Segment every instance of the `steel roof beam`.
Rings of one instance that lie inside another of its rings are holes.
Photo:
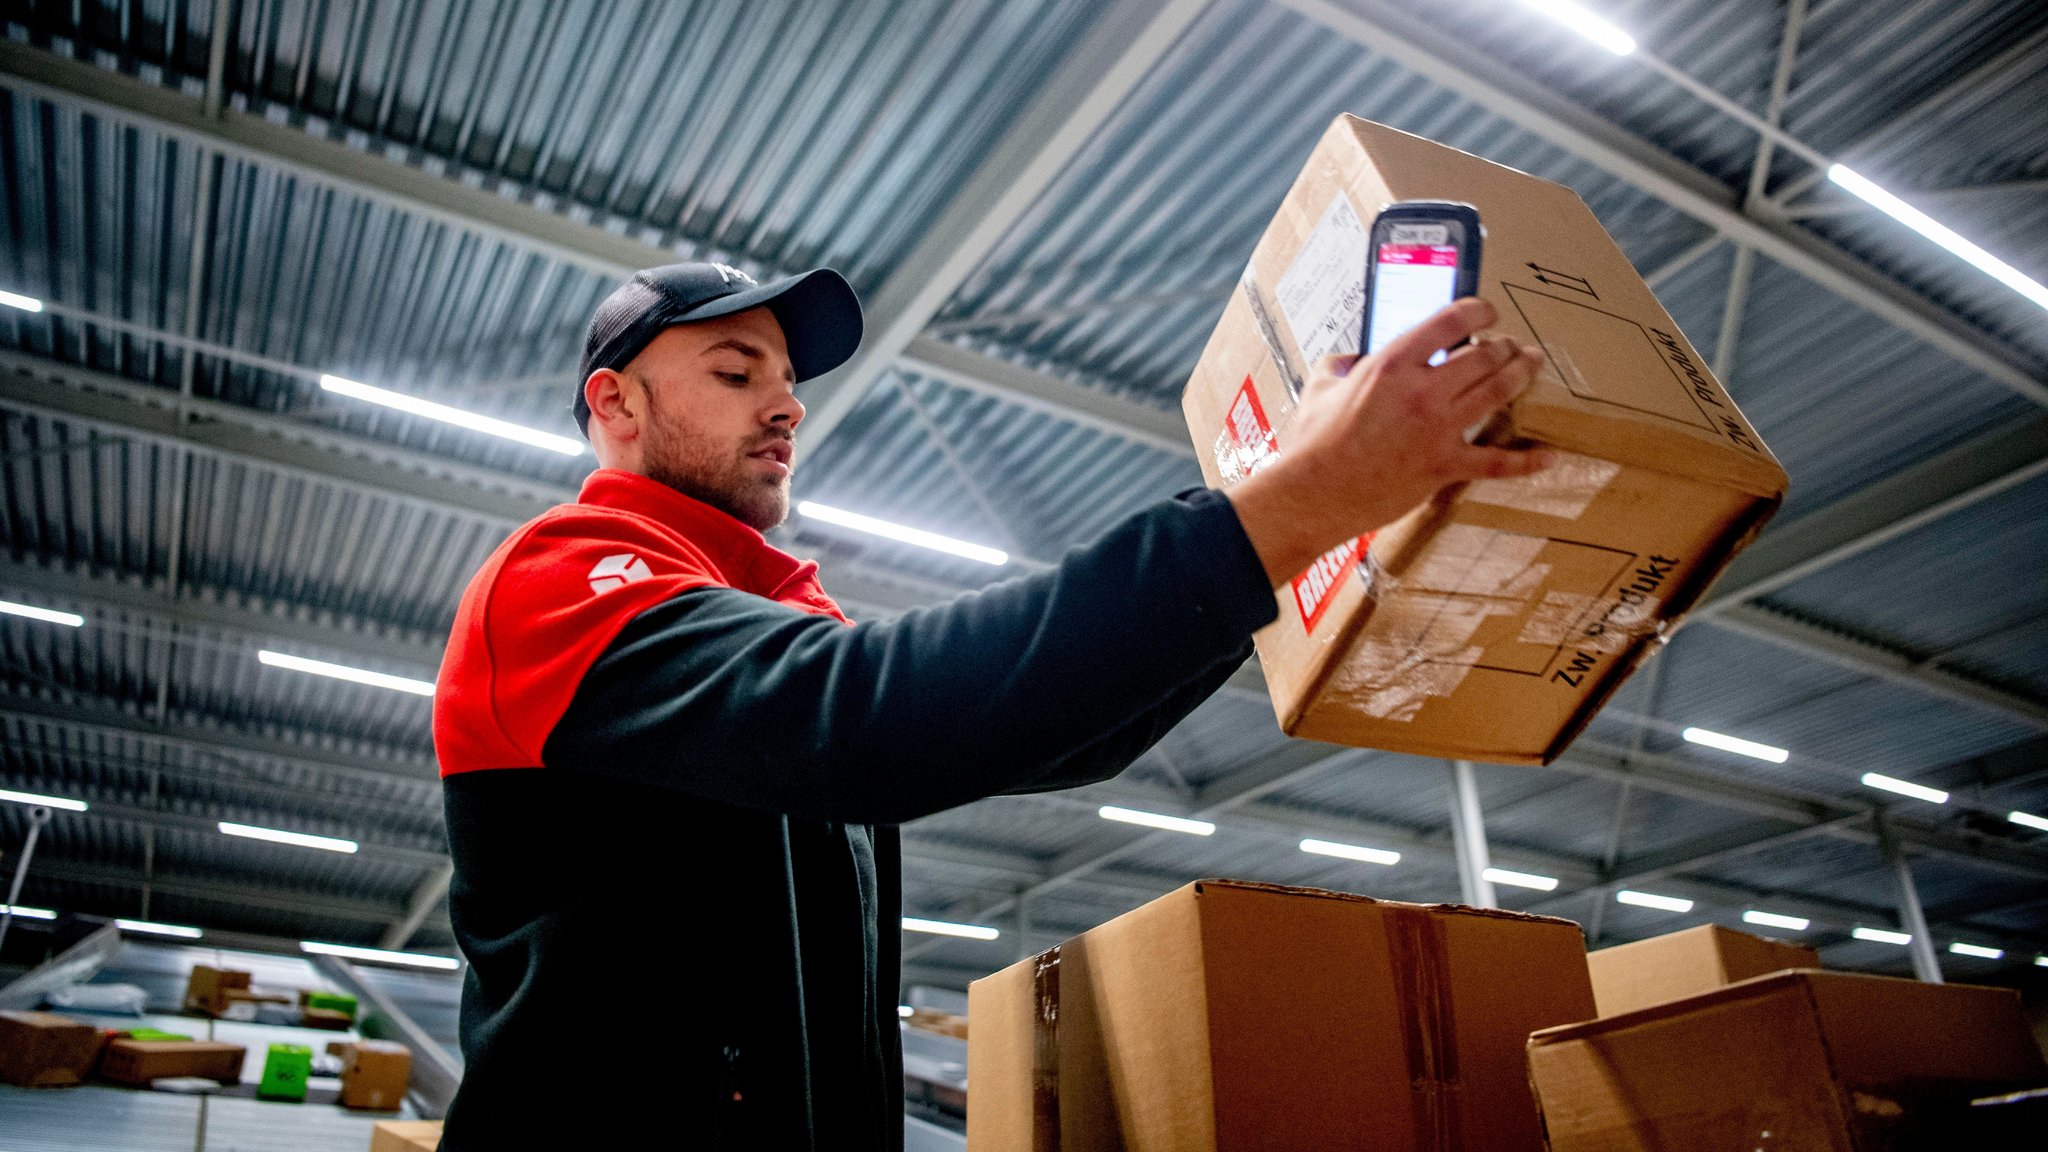
[[[1133,401],[928,336],[911,339],[897,360],[904,369],[964,390],[1039,411],[1191,460],[1195,454],[1187,428],[1178,414]]]
[[[2048,413],[2007,424],[1876,482],[1799,519],[1773,528],[1738,557],[1691,614],[1691,619],[1710,619],[1734,606],[1761,597],[1834,564],[1853,557],[2048,473]]]
[[[1093,136],[1208,5],[1208,0],[1111,0],[1076,38],[1075,46],[1039,86],[1032,99],[943,210],[870,297],[870,322],[860,350],[845,366],[810,386],[807,452],[829,438],[891,365]]]
[[[1714,618],[1713,625],[1878,679],[1998,713],[2002,718],[2024,723],[2038,729],[2048,729],[2048,706],[1938,666],[1932,661],[1915,658],[1888,646],[1872,643],[1844,630],[1809,622],[1755,603],[1724,610]]]
[[[637,269],[686,259],[689,253],[642,242],[638,224],[622,218],[583,223],[539,205],[523,188],[491,178],[473,181],[430,173],[420,168],[254,113],[225,108],[217,117],[206,114],[203,99],[21,44],[0,40],[0,87],[179,141],[343,192],[347,195],[503,242],[605,277],[624,278]],[[1071,394],[1072,385],[1045,376],[1026,400],[1058,410],[1058,396]],[[280,371],[277,365],[254,363],[265,358],[210,346],[200,350]],[[97,322],[77,315],[78,309],[67,307],[64,312],[78,322]],[[1071,415],[1086,422],[1094,417],[1086,407]],[[166,342],[180,341],[179,334],[165,331]],[[1021,379],[1013,369],[1004,379]]]
[[[147,887],[157,892],[238,907],[249,907],[363,923],[386,924],[400,919],[406,911],[397,905],[222,879],[217,872],[203,877],[174,874],[144,875],[132,869],[38,857],[30,876],[73,883],[139,889]]]
[[[158,581],[146,584],[138,580],[0,558],[0,587],[36,595],[46,605],[105,609],[146,617],[152,624],[216,630],[243,635],[252,641],[281,640],[318,647],[336,655],[431,672],[438,667],[444,646],[439,635],[416,630],[375,626],[355,618],[247,596],[236,597],[183,582],[176,595]]]
[[[1960,97],[1992,87],[2008,72],[2017,67],[2034,67],[2037,49],[2048,42],[2048,26],[2043,26],[2018,40],[2008,44],[1994,56],[1921,98],[1913,105],[1838,152],[1843,159],[1866,159],[1951,105]],[[1816,169],[1800,174],[1771,195],[1773,203],[1781,207],[1825,179],[1825,174]]]
[[[391,925],[380,939],[378,947],[389,950],[403,949],[429,918],[444,903],[454,875],[453,859],[442,858],[422,879],[409,898],[403,917]]]
[[[109,700],[75,697],[62,702],[18,695],[0,695],[0,715],[58,726],[68,730],[148,740],[212,755],[225,755],[236,759],[252,757],[388,786],[393,781],[422,786],[437,786],[438,773],[432,754],[408,750],[367,746],[358,754],[331,747],[339,741],[311,742],[205,724],[181,717],[162,722],[136,716]]]
[[[1520,77],[1500,62],[1377,0],[1352,0],[1350,8],[1327,0],[1277,0],[1285,6],[1631,184],[1777,262],[2033,402],[2048,407],[2048,388],[2037,366],[1993,337],[1814,235],[1767,214],[1745,215],[1732,191],[1711,176],[1553,90]]]

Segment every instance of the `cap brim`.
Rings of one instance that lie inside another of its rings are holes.
[[[852,287],[836,270],[819,269],[712,300],[673,319],[670,323],[683,323],[731,315],[758,307],[769,307],[783,331],[794,373],[799,382],[825,374],[849,360],[859,348],[864,326],[860,303]]]

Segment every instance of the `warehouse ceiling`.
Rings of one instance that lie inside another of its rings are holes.
[[[571,436],[567,404],[584,319],[627,270],[680,257],[719,259],[763,276],[827,264],[845,271],[869,306],[869,341],[850,368],[812,386],[797,496],[1009,550],[1002,570],[798,519],[776,540],[813,557],[854,616],[879,619],[1055,558],[1134,508],[1200,481],[1175,398],[1262,227],[1329,118],[1354,112],[1570,185],[1589,202],[1792,472],[1789,506],[1688,625],[1551,769],[1478,767],[1495,864],[1557,879],[1554,892],[1502,886],[1504,904],[1574,917],[1602,944],[1758,910],[1799,917],[1831,966],[1903,973],[1908,950],[1851,932],[1898,927],[1898,888],[1879,835],[1901,847],[1937,940],[2003,950],[2002,959],[1942,954],[1950,979],[2016,980],[2048,946],[2048,835],[2006,817],[2048,806],[2048,315],[1819,176],[1821,162],[1845,162],[2037,278],[2048,273],[2048,9],[2029,0],[1600,0],[1641,50],[1617,57],[1510,0],[1184,0],[627,4],[94,0],[8,6],[0,49],[0,289],[43,301],[40,314],[0,307],[0,460],[6,478],[0,596],[84,616],[80,628],[0,615],[0,788],[88,800],[46,827],[21,904],[278,936],[447,951],[446,863],[426,698],[265,665],[264,650],[429,680],[465,579],[514,524],[572,493],[590,463],[324,394],[324,372]],[[1285,740],[1250,668],[1119,780],[1069,793],[987,800],[907,827],[906,912],[1002,929],[996,941],[907,937],[911,978],[954,986],[1205,874],[1311,884],[1421,902],[1458,899],[1445,763]],[[352,856],[221,835],[221,820],[356,840]],[[1105,802],[1213,821],[1207,838],[1102,821]],[[1682,741],[1694,725],[1789,749],[1777,765]],[[1399,851],[1392,867],[1303,854],[1304,836]],[[1865,788],[1866,771],[1949,790],[1945,805]],[[1621,888],[1694,901],[1686,914],[1616,903]],[[0,848],[20,844],[28,809],[0,803]]]

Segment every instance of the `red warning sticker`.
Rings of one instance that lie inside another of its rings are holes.
[[[1248,375],[1226,414],[1224,432],[1218,447],[1218,462],[1227,482],[1250,475],[1278,455],[1277,442],[1251,379]],[[1342,583],[1358,566],[1371,540],[1371,533],[1341,544],[1319,558],[1303,573],[1292,580],[1291,586],[1305,631],[1313,633]]]

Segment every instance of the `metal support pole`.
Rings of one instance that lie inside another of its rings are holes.
[[[52,809],[43,805],[35,805],[29,809],[30,826],[21,850],[11,881],[4,911],[0,911],[0,946],[4,946],[5,939],[14,917],[14,907],[17,902],[43,826],[52,818]]]
[[[1453,781],[1452,826],[1455,852],[1458,865],[1462,902],[1473,907],[1499,907],[1494,885],[1485,875],[1490,865],[1481,810],[1472,763],[1460,760],[1451,762]]]
[[[1884,856],[1893,873],[1899,896],[1900,925],[1911,937],[1908,947],[1917,979],[1938,985],[1944,982],[1933,941],[1906,854],[1894,835],[1884,812],[1880,810],[1873,813],[1872,820]]]

